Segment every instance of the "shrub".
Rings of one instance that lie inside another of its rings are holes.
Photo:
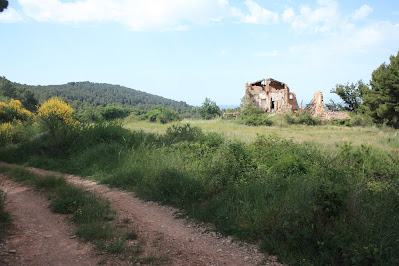
[[[181,119],[179,115],[176,111],[166,108],[162,106],[156,106],[154,109],[144,114],[139,117],[143,120],[147,120],[150,122],[157,122],[163,124],[164,124],[175,121],[180,121]]]
[[[273,120],[268,117],[267,114],[253,114],[251,115],[244,115],[240,116],[239,121],[239,122],[249,126],[269,126],[273,125]]]
[[[14,122],[8,122],[0,124],[0,146],[3,146],[7,144],[14,143],[24,143],[24,142],[28,141],[32,133],[30,129],[31,125],[25,125],[20,121],[16,121]]]
[[[39,108],[37,117],[41,126],[42,126],[43,130],[48,131],[50,135],[54,136],[58,134],[63,134],[67,131],[72,130],[77,130],[79,125],[77,121],[72,118],[73,109],[67,104],[63,101],[56,97],[52,98],[46,102]]]
[[[201,136],[203,135],[202,130],[198,127],[193,127],[188,123],[184,125],[173,125],[170,127],[168,127],[164,136],[164,141],[166,144],[170,144],[182,141],[193,141],[197,139]]]
[[[117,119],[121,119],[126,117],[129,116],[130,112],[128,109],[114,106],[111,105],[101,109],[100,113],[104,118],[105,120],[109,121]]]
[[[348,127],[352,126],[352,124],[350,120],[348,119],[332,119],[328,121],[328,124],[331,125],[339,125],[348,126]]]
[[[34,118],[34,115],[29,111],[23,108],[21,102],[18,100],[13,100],[13,99],[8,103],[10,104],[3,103],[5,102],[0,102],[0,122],[10,122],[18,120],[19,121],[25,121],[30,120]]]
[[[375,125],[372,118],[369,115],[365,114],[351,114],[351,118],[350,123],[352,126],[363,126],[361,127],[371,126]]]
[[[301,124],[313,126],[316,125],[320,125],[322,121],[320,118],[316,118],[312,116],[307,112],[300,112],[297,117],[295,117],[289,114],[286,114],[284,118],[288,124]]]

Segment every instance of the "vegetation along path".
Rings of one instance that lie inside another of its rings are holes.
[[[72,184],[82,186],[89,190],[99,194],[111,203],[111,208],[118,211],[118,219],[128,219],[133,221],[137,233],[144,241],[143,250],[146,256],[169,257],[168,264],[177,265],[255,265],[263,263],[270,265],[280,265],[274,256],[265,259],[263,254],[259,252],[256,246],[233,241],[229,238],[223,238],[201,226],[190,222],[184,219],[175,219],[177,210],[173,208],[159,205],[153,202],[145,202],[135,197],[131,193],[109,188],[91,181],[84,180],[79,177],[70,175],[62,175]],[[68,224],[65,223],[54,214],[50,214],[45,199],[39,199],[31,189],[26,189],[10,181],[2,182],[9,196],[8,207],[18,228],[24,228],[26,237],[35,237],[40,239],[28,239],[25,244],[17,243],[18,239],[15,235],[11,235],[11,240],[20,250],[15,250],[20,259],[40,259],[39,256],[24,257],[23,254],[33,247],[37,248],[35,255],[41,253],[40,248],[42,248],[44,257],[55,259],[64,254],[69,257],[63,261],[63,265],[70,263],[89,264],[96,264],[96,258],[92,256],[85,245],[80,244],[68,234]],[[33,168],[26,168],[39,175],[61,175],[59,173]],[[63,245],[62,254],[52,253],[55,248],[50,248]],[[20,213],[21,208],[25,209],[26,213]],[[40,260],[33,264],[44,264]],[[38,225],[39,229],[33,228],[34,224]],[[31,232],[35,232],[35,236],[31,236]],[[58,262],[51,262],[53,266]],[[43,231],[39,231],[40,227]]]

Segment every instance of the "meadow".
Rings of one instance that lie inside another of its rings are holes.
[[[347,142],[353,144],[354,146],[371,145],[375,148],[382,150],[393,151],[399,151],[399,131],[389,127],[379,128],[375,126],[361,127],[352,127],[329,125],[308,126],[306,125],[288,125],[283,118],[278,118],[274,126],[248,126],[237,123],[233,120],[213,119],[215,120],[202,120],[184,119],[181,124],[189,124],[195,127],[199,127],[205,132],[217,132],[230,139],[238,139],[246,143],[250,143],[254,141],[258,135],[276,136],[285,139],[291,140],[297,143],[312,143],[316,144],[320,147],[325,147],[329,149],[335,149],[337,145]],[[122,125],[129,130],[142,130],[149,133],[163,134],[171,124],[150,123],[127,118]]]
[[[267,127],[251,127],[231,121],[219,120],[202,121],[194,120],[162,125],[157,123],[141,122],[128,118],[123,122],[111,122],[58,128],[51,134],[35,134],[21,142],[7,145],[0,150],[0,160],[83,176],[111,186],[134,192],[143,199],[156,201],[179,208],[189,217],[212,224],[222,233],[259,244],[264,252],[278,255],[280,261],[295,264],[399,264],[399,216],[399,177],[398,131],[388,128],[364,127],[283,125]]]

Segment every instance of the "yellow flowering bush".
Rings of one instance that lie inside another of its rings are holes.
[[[25,134],[25,130],[24,126],[21,121],[16,121],[14,122],[9,122],[1,123],[0,126],[0,146],[2,146],[8,143],[17,142],[23,139]]]
[[[34,114],[33,114],[29,111],[23,108],[21,102],[17,100],[12,99],[9,103],[10,104],[3,103],[5,102],[0,102],[0,121],[3,122],[11,122],[16,120],[23,121],[31,120],[34,118]]]
[[[43,104],[38,110],[37,118],[39,122],[42,126],[44,130],[49,131],[50,134],[55,135],[59,133],[64,130],[77,130],[79,127],[79,122],[72,118],[73,109],[67,104],[63,101],[56,97],[52,98]]]

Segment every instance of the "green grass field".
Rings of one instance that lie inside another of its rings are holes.
[[[281,138],[293,140],[298,143],[315,143],[327,148],[335,148],[337,144],[341,144],[348,142],[356,146],[365,145],[370,145],[377,149],[391,151],[399,151],[399,131],[388,127],[382,129],[375,127],[353,127],[322,125],[318,126],[292,125],[282,124],[282,126],[261,126],[255,127],[243,125],[231,120],[225,120],[218,119],[214,120],[182,120],[180,124],[190,123],[191,126],[199,127],[205,132],[220,132],[228,138],[237,139],[249,143],[253,142],[258,134],[269,136],[277,136]],[[163,134],[171,124],[162,124],[126,119],[124,123],[124,127],[131,130],[141,129],[147,132]]]

